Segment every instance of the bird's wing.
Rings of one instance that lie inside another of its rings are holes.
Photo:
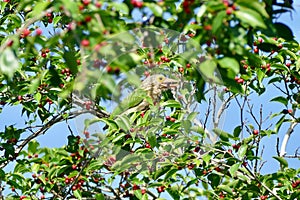
[[[128,111],[129,109],[133,112],[141,111],[139,110],[141,109],[139,105],[142,105],[143,101],[148,101],[152,98],[148,97],[148,96],[146,91],[142,89],[137,89],[132,92],[132,93],[119,103],[117,107],[115,108],[111,114],[112,117],[114,117],[117,115],[119,115],[125,113],[130,114],[125,111]],[[133,108],[137,107],[136,108],[136,109]]]

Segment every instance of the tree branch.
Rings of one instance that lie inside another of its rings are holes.
[[[283,139],[280,151],[280,157],[284,157],[286,154],[286,150],[287,144],[292,133],[294,129],[298,123],[299,122],[295,121],[291,123],[289,128],[285,134]]]

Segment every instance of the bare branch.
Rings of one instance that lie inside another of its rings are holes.
[[[280,152],[280,156],[283,157],[286,155],[286,150],[287,144],[292,133],[294,129],[298,123],[297,121],[293,121],[290,125],[290,126],[284,136],[281,147]]]

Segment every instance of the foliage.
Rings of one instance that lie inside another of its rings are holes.
[[[286,159],[286,145],[299,119],[296,114],[299,106],[299,44],[288,26],[275,20],[282,13],[292,11],[292,3],[272,1],[245,0],[229,1],[225,0],[144,1],[134,0],[93,2],[89,0],[75,1],[68,0],[46,1],[31,1],[3,0],[0,4],[0,112],[8,107],[20,106],[25,121],[23,128],[2,122],[5,126],[0,133],[0,185],[5,191],[5,199],[64,199],[68,198],[117,199],[129,198],[134,199],[196,199],[200,197],[211,199],[296,199],[300,194],[299,169],[290,168]],[[110,116],[111,110],[108,105],[117,105],[133,88],[137,88],[141,83],[140,79],[158,73],[181,80],[178,89],[163,91],[160,103],[151,102],[149,110],[118,116]],[[257,115],[248,100],[252,92],[262,96],[270,86],[275,86],[280,93],[270,100],[281,104],[286,108],[270,116],[276,121],[274,126],[266,127],[261,112]],[[280,133],[283,124],[289,124],[280,150],[274,158],[281,166],[275,173],[265,174],[260,173],[263,162],[261,154],[263,140],[269,140],[268,136]],[[58,123],[65,123],[70,132],[65,146],[60,148],[39,147],[38,137],[49,132]],[[220,128],[220,119],[231,102],[237,102],[241,119],[232,132]],[[84,126],[75,131],[68,123],[85,114],[92,114],[84,122]],[[246,122],[244,114],[248,110],[255,124]],[[199,112],[199,105],[207,105],[206,112]],[[92,127],[99,124],[104,128],[93,132]],[[223,103],[217,111],[217,99]],[[13,163],[12,171],[5,167]],[[294,159],[300,159],[296,151]],[[213,129],[207,128],[211,122]]]

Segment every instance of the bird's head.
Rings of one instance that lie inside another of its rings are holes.
[[[142,86],[142,87],[146,88],[156,86],[156,88],[162,89],[175,88],[178,86],[179,82],[179,81],[174,79],[168,78],[163,75],[153,75],[148,77],[143,81]]]

